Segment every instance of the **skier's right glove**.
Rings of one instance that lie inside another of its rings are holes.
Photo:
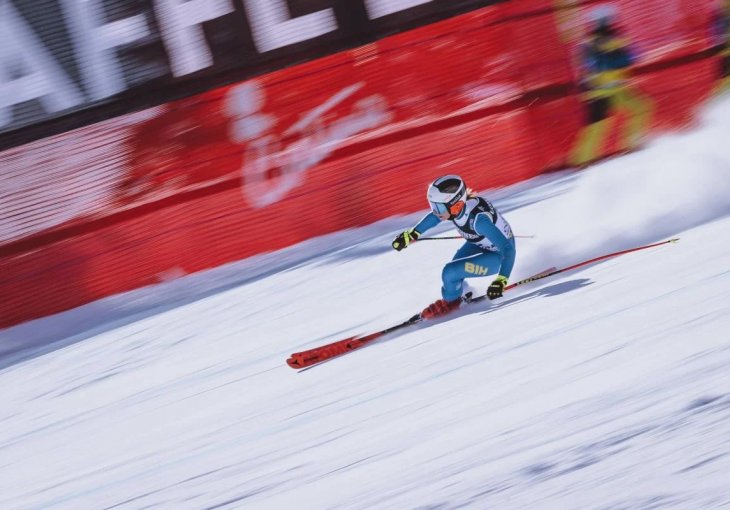
[[[415,229],[410,229],[399,234],[392,242],[392,246],[396,251],[400,251],[407,247],[410,244],[416,241],[420,235]]]

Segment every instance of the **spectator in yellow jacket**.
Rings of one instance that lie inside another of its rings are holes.
[[[581,167],[603,156],[603,146],[609,135],[615,112],[622,111],[627,114],[627,123],[622,134],[620,150],[629,151],[636,149],[640,145],[649,126],[653,103],[632,85],[630,68],[636,60],[628,41],[619,34],[610,14],[602,13],[588,39],[581,49],[583,78],[581,82],[583,100],[587,108],[588,125],[581,130],[570,157],[570,164]]]

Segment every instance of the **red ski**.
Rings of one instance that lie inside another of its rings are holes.
[[[399,324],[383,330],[364,336],[355,336],[291,355],[286,361],[289,366],[295,369],[304,369],[361,348],[390,333],[418,323],[424,320],[420,313]],[[549,269],[505,287],[505,292],[516,287],[607,259],[632,252],[651,248],[679,241],[678,237],[664,241],[635,248],[612,253],[581,262],[561,269],[553,268]],[[468,295],[463,298],[465,303],[475,303],[485,300],[487,296],[480,296],[473,298]]]

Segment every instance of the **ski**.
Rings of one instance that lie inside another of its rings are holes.
[[[380,331],[364,336],[354,336],[305,351],[292,354],[287,360],[287,364],[294,369],[303,369],[323,362],[360,348],[388,334],[423,321],[420,312],[402,323]],[[528,283],[555,273],[556,268],[551,268],[505,288],[505,291],[515,286]],[[475,303],[486,299],[486,295],[474,297],[469,293],[462,298],[464,304]]]
[[[419,323],[424,320],[420,313],[399,324],[364,336],[355,336],[293,354],[286,361],[291,368],[299,370],[311,367],[361,348],[388,334]],[[505,292],[519,286],[549,277],[610,258],[671,243],[679,242],[679,237],[668,240],[608,254],[597,257],[560,269],[554,267],[546,270],[507,286],[504,290]],[[461,299],[466,304],[473,304],[487,299],[486,295],[474,297],[469,293]]]
[[[387,334],[417,323],[423,320],[419,313],[406,321],[395,326],[361,337],[355,336],[301,352],[292,354],[287,360],[287,364],[294,369],[300,369],[312,366],[360,348]]]

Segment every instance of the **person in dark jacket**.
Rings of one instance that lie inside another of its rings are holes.
[[[593,29],[581,50],[583,79],[581,83],[583,100],[587,108],[587,125],[581,131],[570,157],[570,163],[575,166],[582,167],[603,156],[603,145],[607,139],[613,123],[615,113],[622,111],[627,114],[627,123],[621,138],[620,150],[628,152],[639,147],[648,128],[652,110],[652,102],[641,93],[631,82],[631,67],[636,63],[636,57],[627,39],[621,36],[610,12],[599,12]]]

